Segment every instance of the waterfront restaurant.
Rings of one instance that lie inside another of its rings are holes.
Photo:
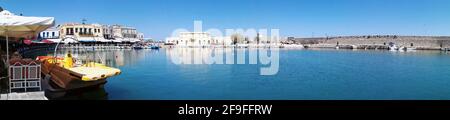
[[[53,17],[35,17],[15,15],[11,12],[4,10],[3,12],[0,8],[0,43],[2,43],[0,50],[1,55],[0,60],[2,64],[0,64],[0,93],[4,93],[4,88],[8,88],[6,91],[9,93],[19,91],[23,91],[27,92],[31,89],[36,89],[41,90],[41,75],[38,71],[41,65],[31,59],[27,59],[22,57],[19,52],[22,47],[20,47],[21,42],[28,39],[30,41],[37,37],[40,32],[54,26],[55,22]]]
[[[232,41],[230,37],[214,37],[209,34],[211,33],[201,32],[183,32],[179,33],[176,37],[170,37],[166,38],[166,43],[171,44],[178,46],[195,47],[205,46],[216,45],[231,45],[232,43]]]
[[[58,28],[53,27],[51,28],[50,28],[44,31],[40,32],[38,37],[42,40],[47,40],[52,42],[55,43],[61,42],[60,36],[60,32]],[[77,41],[73,39],[66,39],[66,40],[61,43],[64,43],[66,44],[71,43],[77,43]]]
[[[138,33],[136,28],[123,26],[121,25],[95,25],[99,27],[100,27],[100,33],[97,34],[99,35],[93,35],[96,37],[100,38],[101,42],[121,43],[133,43],[137,42],[142,41],[141,36],[143,39],[144,34],[142,33]]]
[[[51,28],[38,34],[40,38],[49,40],[56,43],[61,42],[62,38],[65,40],[61,43],[74,43],[85,44],[90,45],[101,44],[116,43],[114,44],[121,43],[130,44],[142,41],[144,40],[144,34],[137,32],[136,28],[119,25],[111,25],[89,24],[67,23],[58,26],[57,28]]]
[[[108,42],[112,42],[109,40],[104,39],[103,28],[101,25],[97,24],[86,24],[70,23],[66,23],[68,24],[64,24],[59,27],[60,35],[60,37],[61,39],[66,38],[71,38],[81,43],[91,43]]]

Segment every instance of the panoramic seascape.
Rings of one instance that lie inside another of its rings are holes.
[[[450,63],[450,53],[438,51],[424,51],[404,52],[380,50],[345,50],[323,49],[308,50],[294,49],[280,49],[280,62],[278,74],[273,76],[261,76],[258,69],[263,65],[177,65],[172,62],[169,52],[176,51],[176,47],[172,49],[152,50],[128,50],[72,51],[75,56],[100,56],[104,58],[103,62],[108,65],[117,67],[124,71],[120,76],[110,78],[104,89],[97,89],[89,90],[85,93],[69,94],[65,96],[59,96],[55,99],[98,99],[121,100],[129,99],[140,100],[241,100],[416,100],[420,99],[427,100],[442,100],[450,99],[446,94],[450,93],[449,69]],[[210,51],[210,48],[202,48],[202,52]]]
[[[324,116],[335,117],[327,112],[342,115],[353,115],[365,112],[390,112],[396,114],[403,110],[434,112],[434,110],[450,110],[450,0],[126,0],[77,0],[73,1],[51,0],[0,0],[0,108],[17,113],[38,113],[39,116],[51,114],[64,115],[123,115],[128,118],[138,116],[152,119],[157,116],[166,119],[212,118],[231,119],[244,118],[249,119],[271,119],[276,117],[293,115],[298,118],[313,112],[320,112],[314,118]],[[2,111],[7,116],[14,116]]]

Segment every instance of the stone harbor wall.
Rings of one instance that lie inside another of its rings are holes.
[[[389,46],[390,44],[394,44],[400,47],[412,47],[420,49],[433,49],[450,48],[450,36],[435,37],[421,36],[354,36],[350,37],[335,37],[315,39],[315,44],[310,44],[310,47],[327,47],[346,46],[358,46],[359,49],[362,46]],[[311,43],[311,39],[305,38],[297,39],[296,38],[296,42],[299,43],[304,42],[305,40]]]

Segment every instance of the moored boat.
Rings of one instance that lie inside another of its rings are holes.
[[[400,49],[395,45],[390,45],[389,48],[390,51],[396,51]]]
[[[418,48],[413,47],[409,47],[405,50],[410,51],[414,51]]]
[[[402,46],[398,48],[398,51],[403,52],[407,51],[407,47]]]
[[[149,49],[159,49],[160,47],[155,45],[151,45],[150,47],[149,45]]]
[[[133,49],[144,49],[144,47],[140,45],[137,45],[133,46]]]
[[[92,63],[94,62],[83,64],[74,64],[74,60],[71,54],[67,54],[65,58],[61,58],[50,56],[40,56],[36,59],[41,62],[42,66],[42,73],[47,78],[58,87],[64,90],[72,90],[90,87],[96,86],[100,86],[106,83],[106,79],[110,77],[119,75],[121,72],[119,69],[108,67],[105,65],[97,63]]]

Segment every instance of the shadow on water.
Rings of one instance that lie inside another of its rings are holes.
[[[85,88],[77,90],[68,91],[64,91],[60,89],[54,89],[58,87],[53,83],[48,81],[49,80],[44,79],[43,82],[43,88],[45,92],[45,96],[50,100],[108,100],[108,92],[107,94],[105,87],[104,89],[104,85],[87,88]]]
[[[108,100],[108,94],[105,89],[105,88],[101,87],[103,88],[91,88],[80,90],[73,91],[67,92],[57,92],[45,90],[45,96],[50,100]]]

